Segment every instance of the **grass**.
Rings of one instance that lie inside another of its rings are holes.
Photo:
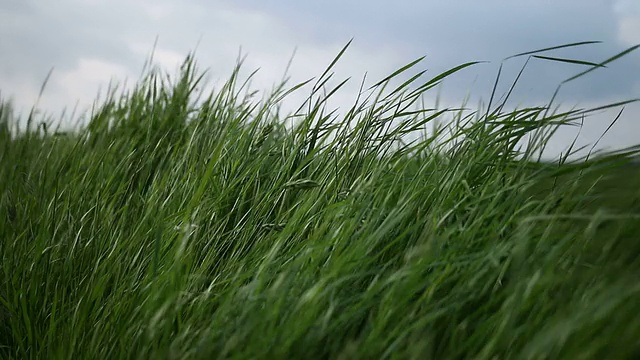
[[[189,57],[176,78],[169,78],[151,68],[132,91],[111,94],[90,116],[87,125],[70,134],[57,132],[32,114],[29,129],[18,133],[9,103],[2,103],[0,136],[0,359],[151,358],[155,359],[262,358],[478,358],[552,358],[622,359],[640,356],[640,242],[640,196],[637,185],[638,168],[623,161],[640,153],[637,147],[570,164],[564,157],[553,164],[535,161],[555,126],[572,123],[595,109],[552,112],[552,101],[544,106],[506,111],[506,98],[470,114],[454,109],[428,109],[418,106],[422,94],[473,63],[464,64],[420,84],[421,77],[392,89],[391,83],[417,66],[413,61],[365,93],[339,118],[326,110],[326,99],[338,88],[326,89],[331,69],[344,50],[313,85],[313,93],[295,117],[295,126],[288,126],[275,109],[294,87],[278,86],[270,97],[259,100],[239,77],[240,64],[223,87],[208,95],[195,92],[203,77]],[[410,142],[404,135],[420,131],[449,115],[451,120]],[[553,62],[546,49],[522,55]],[[601,67],[620,54],[598,64],[573,61],[575,66]]]

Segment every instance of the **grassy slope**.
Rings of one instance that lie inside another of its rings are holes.
[[[466,139],[446,148],[428,138],[393,152],[392,141],[412,127],[420,128],[433,111],[402,116],[397,109],[419,95],[403,90],[388,98],[358,104],[342,123],[329,121],[318,102],[295,129],[285,129],[269,111],[277,97],[260,105],[241,95],[235,74],[226,86],[197,106],[190,102],[197,75],[188,62],[183,73],[174,84],[164,84],[151,72],[130,95],[108,100],[79,134],[58,136],[34,131],[12,140],[6,118],[0,126],[0,358],[110,358],[131,357],[154,358],[307,358],[311,357],[366,358],[385,356],[401,358],[628,358],[640,353],[639,285],[640,261],[637,168],[603,168],[614,161],[613,155],[580,167],[550,165],[531,170],[525,161],[515,161],[514,140],[546,122],[538,109],[504,114],[496,113],[452,132]],[[395,129],[384,128],[391,118],[404,121]],[[612,177],[591,187],[603,175]],[[566,121],[572,113],[552,119]]]

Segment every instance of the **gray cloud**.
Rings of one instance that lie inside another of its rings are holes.
[[[261,7],[266,11],[279,14],[280,19],[315,36],[337,39],[354,36],[357,42],[376,44],[385,43],[399,43],[406,52],[407,59],[427,55],[425,66],[436,73],[463,62],[474,60],[488,60],[497,65],[503,58],[513,54],[551,46],[588,40],[601,40],[602,44],[558,51],[548,54],[562,57],[600,61],[625,49],[629,45],[621,44],[617,38],[617,17],[612,1],[504,1],[500,0],[441,2],[397,1],[391,6],[389,2],[377,0],[367,2],[366,7],[359,3],[334,0],[312,3],[267,4],[256,0],[246,0],[239,2],[251,7]],[[577,99],[590,100],[612,95],[626,95],[637,91],[638,77],[628,75],[640,73],[640,54],[633,54],[603,71],[593,73],[567,95],[569,100]],[[558,82],[580,71],[579,67],[539,61],[532,62],[523,80],[535,87],[535,83],[542,78]],[[475,68],[471,76],[477,76],[491,84],[497,66],[481,66]],[[469,78],[463,78],[454,85],[459,89]],[[538,93],[541,98],[547,93]]]
[[[170,69],[198,44],[197,59],[202,66],[211,68],[212,77],[219,80],[229,75],[240,46],[247,55],[247,69],[262,68],[253,85],[264,89],[279,80],[294,47],[299,48],[290,73],[293,81],[300,81],[320,73],[342,46],[352,37],[356,40],[336,69],[338,79],[354,75],[353,81],[334,102],[336,106],[347,106],[354,100],[360,76],[368,70],[371,81],[381,78],[400,66],[420,56],[428,56],[415,70],[427,69],[430,77],[462,62],[486,59],[490,64],[480,64],[447,80],[442,88],[444,100],[457,106],[468,91],[487,101],[501,59],[516,53],[566,43],[588,40],[603,40],[602,44],[552,52],[545,55],[594,61],[601,61],[640,41],[640,5],[634,0],[505,1],[501,0],[441,2],[435,1],[370,1],[366,3],[332,0],[317,2],[239,0],[234,3],[199,0],[176,2],[165,0],[62,0],[55,2],[28,0],[0,1],[0,89],[5,98],[10,93],[22,107],[32,104],[50,67],[56,67],[41,106],[57,111],[62,104],[72,107],[76,99],[86,105],[93,98],[99,84],[105,84],[112,76],[135,80],[157,36],[159,40],[155,58],[159,64]],[[563,88],[559,101],[568,105],[578,103],[588,106],[640,96],[640,55],[638,51]],[[559,81],[580,71],[582,67],[533,59],[529,64],[513,97],[513,104],[539,104],[548,100]],[[640,142],[640,127],[634,119],[640,115],[638,107],[630,106],[621,122],[604,141],[607,146],[626,146]],[[505,91],[525,59],[515,59],[505,65],[500,93]],[[584,128],[585,141],[595,141],[612,114],[603,114],[596,124]],[[570,135],[559,136],[558,145],[566,144]],[[304,94],[293,96],[293,101],[302,101]]]

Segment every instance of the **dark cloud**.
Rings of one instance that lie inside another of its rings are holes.
[[[353,36],[357,42],[369,43],[373,46],[383,43],[396,43],[406,50],[407,60],[424,55],[428,56],[423,66],[437,73],[455,65],[474,60],[490,60],[494,66],[478,66],[468,76],[449,84],[466,92],[465,84],[477,76],[482,83],[491,84],[500,62],[503,58],[518,53],[558,45],[598,39],[602,44],[555,51],[544,55],[599,62],[628,48],[617,40],[617,24],[612,1],[503,1],[499,0],[442,2],[428,1],[398,1],[392,2],[377,0],[360,3],[335,0],[308,3],[296,2],[265,3],[257,0],[245,0],[239,2],[250,8],[260,8],[279,17],[291,27],[314,36],[332,39],[346,39]],[[592,73],[565,95],[567,100],[591,100],[607,96],[640,95],[637,91],[638,77],[629,74],[640,74],[640,52],[617,62],[609,69]],[[546,87],[546,80],[558,82],[583,70],[581,67],[537,60],[531,63],[522,80],[528,86],[535,88]],[[548,92],[541,90],[531,95],[540,99],[546,97]],[[504,75],[514,75],[516,69]]]

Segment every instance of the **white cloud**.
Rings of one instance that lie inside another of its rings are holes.
[[[169,20],[169,19],[175,10],[175,5],[171,4],[159,2],[150,2],[142,9],[152,20],[157,21]]]
[[[165,70],[175,70],[185,60],[187,53],[175,51],[162,47],[156,47],[155,49],[147,43],[143,42],[130,42],[129,49],[140,59],[147,58],[152,55],[154,64]]]
[[[131,78],[133,74],[125,67],[119,64],[105,61],[101,59],[89,58],[81,58],[78,62],[78,66],[71,70],[63,72],[53,77],[54,81],[59,85],[64,85],[61,90],[65,91],[53,94],[53,99],[48,100],[48,102],[54,101],[58,104],[66,99],[83,104],[90,104],[96,97],[98,88],[112,80],[121,81]]]
[[[619,19],[618,26],[618,39],[623,43],[628,46],[632,46],[636,45],[640,43],[640,16],[626,16]]]
[[[617,36],[619,41],[628,46],[633,46],[640,43],[640,2],[636,0],[617,0],[614,5],[614,12],[617,18]]]

